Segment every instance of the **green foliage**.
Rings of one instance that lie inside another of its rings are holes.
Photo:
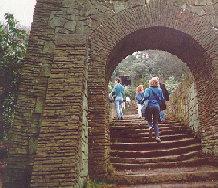
[[[113,188],[118,186],[116,186],[117,184],[115,181],[113,184],[109,183],[108,184],[106,179],[104,179],[101,181],[97,181],[96,179],[92,180],[88,177],[86,181],[84,183],[83,188]]]
[[[132,67],[132,72],[131,76],[132,84],[136,86],[139,85],[138,82],[141,78],[142,79],[145,73],[145,71],[147,68],[145,64],[141,63],[134,63]]]
[[[170,95],[171,94],[172,94],[177,87],[180,82],[179,82],[176,80],[175,80],[174,76],[172,76],[170,77],[169,78],[166,82],[165,85]]]
[[[180,60],[177,57],[165,52],[161,51],[158,51],[160,52],[154,54],[154,61],[156,62],[154,67],[153,68],[153,73],[159,77],[162,82],[165,82],[169,77],[173,76],[176,81],[180,82],[183,78],[186,73],[189,72],[189,68]]]
[[[128,89],[125,89],[125,99],[127,96],[130,97],[131,100],[135,99],[136,92],[136,88],[133,86],[128,86]]]
[[[0,83],[0,114],[1,118],[0,123],[1,123],[0,132],[0,139],[6,139],[7,135],[10,130],[13,123],[13,118],[15,109],[18,90],[20,83],[20,77],[23,65],[23,58],[25,57],[26,47],[27,49],[28,36],[25,30],[17,29],[16,27],[17,21],[15,21],[14,16],[11,14],[6,13],[5,16],[6,23],[0,25]]]
[[[112,92],[113,87],[115,86],[115,82],[109,81],[108,88],[108,95],[111,91]]]
[[[125,58],[122,62],[118,64],[112,76],[112,78],[126,75],[130,76],[131,80],[131,85],[130,89],[131,91],[127,91],[127,95],[130,96],[135,95],[135,88],[139,85],[143,85],[145,88],[149,87],[149,80],[154,76],[160,78],[160,82],[165,83],[167,82],[167,89],[172,93],[176,87],[189,72],[189,68],[179,59],[175,56],[167,52],[156,50],[146,50],[141,52],[136,52],[129,56]],[[129,86],[128,89],[129,90]]]

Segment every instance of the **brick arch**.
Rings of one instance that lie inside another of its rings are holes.
[[[208,62],[209,62],[217,57],[216,49],[217,43],[217,37],[212,25],[202,18],[187,11],[181,10],[171,5],[152,2],[154,3],[149,6],[138,6],[134,8],[127,9],[102,22],[96,30],[91,34],[92,42],[92,50],[93,54],[91,54],[92,58],[95,59],[95,54],[103,60],[107,62],[107,74],[111,74],[117,64],[125,57],[135,51],[147,49],[157,49],[169,52],[177,56],[185,62],[189,66],[191,70],[195,71],[194,65],[196,65],[193,61],[197,63],[198,66],[201,61],[203,66],[207,62],[206,72],[209,65]],[[118,62],[110,63],[114,60]],[[108,57],[107,54],[111,54]]]
[[[127,9],[102,22],[97,29],[91,33],[91,50],[90,54],[91,60],[89,64],[89,76],[95,80],[95,91],[99,90],[103,90],[107,91],[107,84],[115,68],[122,59],[136,51],[148,49],[156,49],[166,51],[178,56],[190,69],[194,76],[197,87],[199,106],[199,118],[201,126],[201,130],[202,142],[206,142],[208,138],[204,133],[208,126],[215,126],[216,124],[214,113],[218,113],[215,108],[217,95],[215,91],[217,87],[216,67],[218,56],[216,50],[218,43],[218,37],[210,24],[203,19],[185,10],[181,10],[174,6],[156,1],[147,6],[139,6]],[[94,92],[93,88],[89,86],[89,108],[95,109],[95,115],[90,110],[90,115],[95,119],[101,114],[105,113],[105,117],[108,110],[102,110],[99,106],[107,107],[107,92]],[[90,148],[93,142],[97,139],[91,135],[100,130],[94,129],[102,125],[106,125],[102,131],[107,131],[107,120],[101,121],[99,118],[98,121],[89,122],[94,131],[90,135]],[[96,162],[98,152],[92,150],[89,163],[91,169],[100,163]],[[107,138],[104,136],[104,143],[107,143]],[[106,154],[108,149],[104,148]],[[95,98],[91,98],[95,94]]]
[[[212,59],[206,54],[206,50],[200,46],[198,42],[189,35],[185,33],[175,29],[161,26],[155,26],[136,31],[128,35],[118,42],[111,52],[108,63],[107,68],[106,66],[108,76],[110,76],[115,68],[119,62],[128,55],[133,53],[135,51],[139,51],[153,49],[153,50],[158,49],[158,50],[167,51],[172,54],[175,55],[188,65],[193,73],[202,72],[201,66]],[[209,72],[209,68],[208,66],[203,69],[204,72]]]

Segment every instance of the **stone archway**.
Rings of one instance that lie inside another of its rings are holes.
[[[136,51],[151,49],[156,49],[170,52],[171,54],[176,55],[187,64],[194,76],[198,91],[199,109],[199,115],[201,134],[205,155],[209,148],[213,148],[215,154],[215,147],[209,144],[207,135],[213,135],[212,130],[206,131],[212,126],[216,127],[216,118],[214,115],[216,112],[216,96],[215,92],[216,88],[216,69],[214,65],[217,64],[217,56],[216,47],[218,43],[217,37],[211,25],[204,20],[192,14],[188,11],[183,10],[179,10],[175,7],[156,1],[157,2],[149,5],[151,6],[139,6],[132,8],[126,9],[101,23],[99,27],[91,34],[91,59],[89,67],[89,73],[94,79],[89,80],[89,82],[95,83],[95,89],[89,88],[89,96],[95,95],[94,104],[91,96],[89,102],[89,106],[95,109],[95,117],[97,120],[99,114],[106,113],[106,111],[102,112],[101,106],[106,106],[107,96],[107,92],[94,92],[105,90],[107,91],[107,87],[102,83],[107,83],[115,68],[122,59]],[[90,170],[99,165],[98,160],[99,149],[96,153],[92,153],[90,163]],[[93,130],[92,132],[99,131],[97,128],[101,124],[108,124],[104,119],[102,123],[99,118],[98,121],[93,123],[89,123]],[[90,147],[97,140],[93,137],[89,137]],[[106,136],[101,140],[106,143]],[[103,153],[107,153],[106,146]],[[92,70],[97,68],[97,72]],[[107,131],[105,126],[103,131]],[[210,118],[210,124],[208,121]],[[98,100],[100,98],[103,100]]]
[[[215,108],[217,101],[217,69],[216,65],[218,60],[217,49],[218,44],[217,35],[210,24],[203,19],[185,10],[181,10],[176,7],[161,1],[151,1],[148,5],[144,2],[137,3],[125,2],[117,2],[83,1],[78,2],[71,0],[62,2],[38,0],[36,5],[25,66],[22,75],[22,82],[18,99],[18,106],[15,118],[13,132],[9,154],[8,169],[8,180],[4,182],[5,187],[19,186],[19,182],[24,181],[27,188],[31,183],[31,187],[58,187],[69,186],[80,187],[83,183],[83,177],[88,177],[88,168],[90,176],[105,176],[107,172],[109,145],[109,102],[107,96],[107,86],[111,75],[117,64],[126,56],[137,50],[152,49],[164,50],[176,55],[188,65],[194,76],[197,87],[199,100],[199,116],[204,147],[215,150],[210,144],[210,136],[214,134],[207,129],[216,125]],[[113,6],[117,8],[117,12],[113,11]],[[120,5],[123,10],[119,10]]]

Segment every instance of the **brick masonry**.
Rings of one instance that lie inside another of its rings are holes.
[[[195,82],[194,86],[198,99],[198,107],[193,108],[194,112],[198,108],[197,128],[203,138],[203,152],[216,156],[217,135],[212,132],[217,129],[217,82],[218,58],[217,49],[218,45],[217,26],[218,2],[206,0],[192,1],[157,1],[133,0],[105,1],[95,0],[91,1],[83,0],[78,1],[72,0],[57,1],[53,0],[37,0],[29,41],[18,100],[18,104],[10,144],[9,157],[7,169],[7,178],[4,182],[3,187],[32,187],[81,187],[87,176],[101,178],[107,175],[107,169],[109,162],[109,126],[110,112],[107,87],[112,73],[119,62],[128,55],[138,50],[155,49],[166,51],[178,56],[191,69]]]
[[[199,119],[199,103],[197,90],[194,78],[192,74],[190,74],[178,87],[175,91],[170,97],[170,101],[167,104],[166,115],[167,113],[168,118],[172,118],[171,119],[180,121],[192,129],[194,134],[196,134],[197,137],[201,138],[202,144],[202,152],[205,156],[206,157],[217,156],[218,151],[216,141],[217,143],[217,126],[212,124],[207,128],[208,127],[201,126]],[[207,133],[210,132],[209,134]]]

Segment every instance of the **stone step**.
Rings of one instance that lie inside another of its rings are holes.
[[[145,122],[128,121],[127,123],[127,121],[123,122],[125,121],[121,121],[119,122],[115,122],[110,124],[110,128],[116,128],[120,127],[121,128],[126,128],[124,129],[128,128],[130,129],[133,128],[148,128],[148,124]],[[171,128],[173,127],[177,128],[175,127],[182,128],[187,128],[182,125],[178,125],[178,126],[167,123],[163,124],[158,123],[158,126],[161,127],[169,127]]]
[[[148,142],[152,141],[155,142],[155,138],[154,138],[150,140],[149,137],[148,133],[144,133],[142,134],[136,134],[131,136],[131,135],[127,137],[122,137],[119,135],[112,135],[110,136],[111,140],[111,143],[115,143],[113,142],[120,143],[132,143],[136,142],[137,143]],[[195,136],[191,134],[175,134],[173,135],[165,135],[161,136],[161,140],[164,141],[169,141],[181,139],[186,138],[192,138]]]
[[[134,131],[136,133],[144,132],[148,132],[149,128],[148,130],[148,126],[139,125],[137,126],[118,126],[114,127],[116,126],[110,128],[111,132],[111,134],[121,133],[123,132],[130,133]],[[163,131],[172,130],[172,127],[170,126],[161,126],[163,127],[159,127],[159,131]]]
[[[184,138],[184,139],[169,141],[162,141],[162,142],[157,144],[156,142],[152,142],[134,143],[112,143],[111,146],[111,150],[116,150],[125,151],[123,150],[130,151],[138,151],[151,150],[160,149],[169,148],[184,147],[192,144],[199,143],[200,143],[200,140],[195,138]]]
[[[179,155],[187,153],[191,151],[197,151],[201,150],[201,145],[200,143],[197,143],[182,147],[171,148],[161,149],[163,148],[152,149],[144,151],[140,151],[116,150],[111,150],[110,154],[111,156],[115,156],[123,158],[147,158],[163,156],[170,155]]]
[[[111,141],[112,143],[116,141],[117,142],[131,143],[134,142],[134,139],[143,139],[140,141],[145,142],[149,142],[149,134],[147,131],[146,133],[142,133],[134,134],[135,133],[129,134],[115,134],[111,135]],[[180,134],[179,132],[163,132],[159,132],[159,135],[163,141],[180,139],[183,138],[193,138],[194,136],[193,134],[183,133]],[[152,137],[153,139],[150,140],[155,141],[155,135],[153,132]],[[177,136],[179,137],[176,137]]]
[[[150,163],[140,164],[122,163],[116,163],[112,165],[118,170],[118,171],[127,169],[130,170],[145,168],[150,169],[162,168],[185,167],[190,167],[197,166],[205,164],[207,164],[207,161],[203,158],[193,158],[195,159],[181,160],[183,161],[166,162]]]
[[[207,165],[208,163],[207,159],[201,157],[201,143],[200,139],[195,138],[190,128],[185,127],[181,122],[169,121],[166,123],[158,123],[159,132],[162,142],[157,144],[154,135],[154,129],[153,132],[153,138],[149,140],[148,127],[147,122],[141,119],[137,119],[137,115],[126,116],[124,120],[115,120],[110,126],[111,149],[110,156],[110,160],[112,165],[116,170],[114,175],[108,177],[111,182],[116,181],[118,185],[126,185],[123,187],[128,187],[134,184],[133,188],[139,185],[142,187],[147,187],[147,185],[158,185],[163,183],[175,184],[179,185],[183,182],[200,182],[217,180],[218,174],[217,168]]]
[[[130,127],[124,126],[115,126],[110,128],[110,134],[113,135],[129,135],[141,133],[147,133],[148,131],[148,127],[138,126],[139,127],[134,127],[128,126]],[[164,127],[159,127],[159,134],[163,134],[161,135],[168,134],[174,134],[181,133],[192,134],[192,131],[189,129],[184,129],[186,128],[180,129],[175,129],[170,127],[166,127],[166,126]],[[154,128],[153,131],[154,133]]]
[[[138,138],[144,138],[149,137],[149,134],[147,130],[146,132],[136,133],[133,132],[128,134],[123,132],[123,133],[112,134],[110,135],[111,139],[111,142],[113,142],[113,139],[118,139],[116,138],[123,139],[129,139],[129,142],[132,142],[131,139]],[[165,138],[169,137],[173,138],[175,134],[176,135],[187,135],[188,139],[190,137],[194,137],[194,135],[190,132],[191,133],[187,132],[176,131],[172,131],[168,130],[170,131],[160,131],[159,134],[160,137],[165,139]],[[153,133],[153,137],[155,136],[154,132],[151,133]],[[125,142],[124,140],[123,142]]]
[[[118,120],[117,118],[113,119],[113,123],[110,124],[127,124],[134,123],[132,124],[138,123],[147,124],[147,121],[143,119],[135,118],[134,117],[132,118],[128,116],[129,117],[122,119],[124,120]],[[165,122],[158,122],[159,125],[169,124],[175,126],[184,126],[183,123],[182,123],[178,121],[165,120],[167,121]]]
[[[139,185],[158,184],[165,183],[165,185],[167,181],[168,184],[177,183],[177,184],[187,182],[199,182],[208,181],[212,182],[214,179],[216,182],[218,175],[218,169],[212,166],[205,165],[194,167],[167,168],[147,169],[137,169],[137,171],[132,170],[118,171],[112,176],[108,176],[107,179],[108,182],[115,182],[119,185],[128,185],[127,187],[130,185]]]
[[[146,185],[147,188],[217,188],[218,186],[218,181],[214,180],[210,181],[210,180],[209,181],[195,182],[188,182],[178,183],[162,184],[157,184],[159,185],[154,184]],[[129,187],[130,186],[126,187],[125,185],[125,188],[144,188],[144,185],[143,187],[139,185],[140,186],[135,185],[137,186],[133,185],[135,186],[131,187],[133,186]]]
[[[178,155],[174,155],[164,156],[148,158],[125,158],[115,157],[111,157],[111,159],[110,159],[112,164],[119,163],[128,164],[141,164],[152,163],[156,163],[156,164],[160,162],[176,162],[190,159],[191,158],[198,157],[196,156],[200,155],[199,151],[191,151],[189,152],[184,154]]]
[[[174,182],[166,183],[159,183],[143,185],[122,185],[116,186],[116,188],[217,188],[218,186],[218,180],[205,180],[207,181],[191,182],[184,182],[178,183]],[[111,187],[111,188],[115,188],[115,187]]]

